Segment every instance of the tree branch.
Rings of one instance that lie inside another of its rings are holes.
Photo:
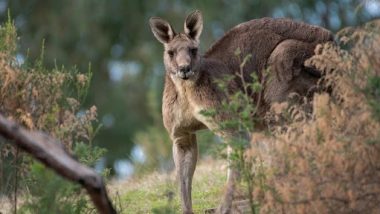
[[[20,148],[31,155],[63,177],[67,179],[80,184],[85,188],[98,211],[103,214],[112,214],[116,213],[108,196],[102,177],[99,175],[92,169],[80,163],[71,156],[57,140],[40,131],[29,131],[12,121],[8,120],[0,114],[0,135],[14,143]]]

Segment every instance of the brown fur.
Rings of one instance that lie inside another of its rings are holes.
[[[269,78],[265,80],[264,91],[260,100],[264,101],[260,112],[265,113],[272,102],[284,100],[292,91],[303,95],[316,84],[320,74],[316,69],[304,67],[304,61],[312,55],[317,44],[333,40],[332,33],[322,28],[301,23],[286,19],[278,19],[266,18],[248,21],[237,26],[230,30],[219,40],[202,56],[196,50],[199,45],[199,37],[202,30],[203,22],[200,11],[195,11],[187,17],[184,26],[185,33],[176,33],[168,22],[159,18],[151,18],[150,23],[153,32],[156,37],[165,46],[164,61],[166,72],[165,85],[163,99],[163,116],[164,124],[173,142],[173,155],[180,183],[182,208],[184,213],[192,213],[191,198],[191,183],[197,159],[197,148],[195,131],[206,128],[214,131],[218,126],[219,120],[225,117],[220,116],[212,120],[201,115],[200,110],[217,109],[221,102],[225,97],[215,84],[215,80],[226,74],[233,74],[237,72],[241,63],[234,53],[238,47],[241,51],[241,56],[253,55],[244,67],[244,81],[251,81],[250,76],[251,72],[256,72],[262,79],[262,71],[270,66]],[[230,200],[229,193],[224,197],[225,202],[219,211],[227,214],[230,210]],[[241,90],[241,82],[237,79],[228,86],[230,91]],[[232,189],[235,177],[232,173],[228,180],[228,189]],[[216,133],[228,138],[229,133]],[[257,100],[259,94],[254,94],[252,99]]]

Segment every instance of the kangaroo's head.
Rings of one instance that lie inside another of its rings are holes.
[[[172,78],[186,80],[195,80],[199,75],[198,68],[200,64],[200,56],[198,51],[200,34],[201,34],[203,26],[203,19],[200,11],[195,11],[190,14],[187,17],[184,24],[184,33],[176,33],[170,24],[166,21],[158,17],[154,17],[150,18],[150,27],[155,37],[163,44],[165,49],[164,54],[164,63],[167,71],[171,76]]]

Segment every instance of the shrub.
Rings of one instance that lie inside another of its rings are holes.
[[[253,165],[252,171],[255,175],[252,181],[254,188],[252,192],[253,197],[260,205],[260,213],[378,213],[380,200],[380,170],[380,126],[379,115],[380,101],[379,97],[380,55],[380,21],[376,20],[358,28],[347,28],[340,31],[337,35],[338,44],[329,43],[316,47],[316,55],[306,62],[324,72],[324,79],[320,82],[330,93],[317,93],[312,101],[293,105],[286,103],[274,105],[270,114],[266,115],[269,120],[278,122],[271,125],[272,135],[254,134],[251,141],[252,147],[245,153],[247,162],[261,160],[263,164],[261,170]],[[312,105],[313,112],[305,111],[307,105]],[[261,173],[265,173],[265,180],[258,177]],[[259,179],[263,185],[256,185]]]
[[[60,140],[67,150],[77,155],[84,164],[92,165],[104,154],[104,150],[94,147],[91,143],[97,130],[97,115],[95,105],[87,110],[81,109],[80,103],[84,98],[90,82],[91,72],[81,73],[76,69],[67,69],[63,67],[56,67],[50,70],[43,67],[43,47],[41,57],[36,63],[31,63],[26,59],[26,63],[20,63],[15,56],[17,36],[13,21],[9,21],[0,27],[0,111],[4,116],[17,122],[31,130],[41,130]],[[22,196],[22,206],[21,211],[28,213],[82,213],[84,209],[91,210],[84,193],[79,187],[64,180],[22,152],[1,138],[0,151],[0,194],[4,194],[9,197],[13,195],[12,206],[16,208],[19,201],[17,201],[18,196]]]

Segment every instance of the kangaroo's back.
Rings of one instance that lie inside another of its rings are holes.
[[[330,31],[320,27],[298,22],[288,19],[261,18],[248,21],[236,26],[230,30],[220,39],[211,46],[205,54],[205,58],[212,58],[220,60],[225,63],[228,68],[236,72],[241,62],[237,57],[233,57],[235,52],[239,47],[242,57],[244,57],[249,54],[252,54],[252,58],[246,65],[246,70],[253,71],[260,71],[264,69],[271,54],[278,44],[285,40],[290,39],[312,44],[313,44],[312,49],[318,44],[333,40],[333,36]]]

